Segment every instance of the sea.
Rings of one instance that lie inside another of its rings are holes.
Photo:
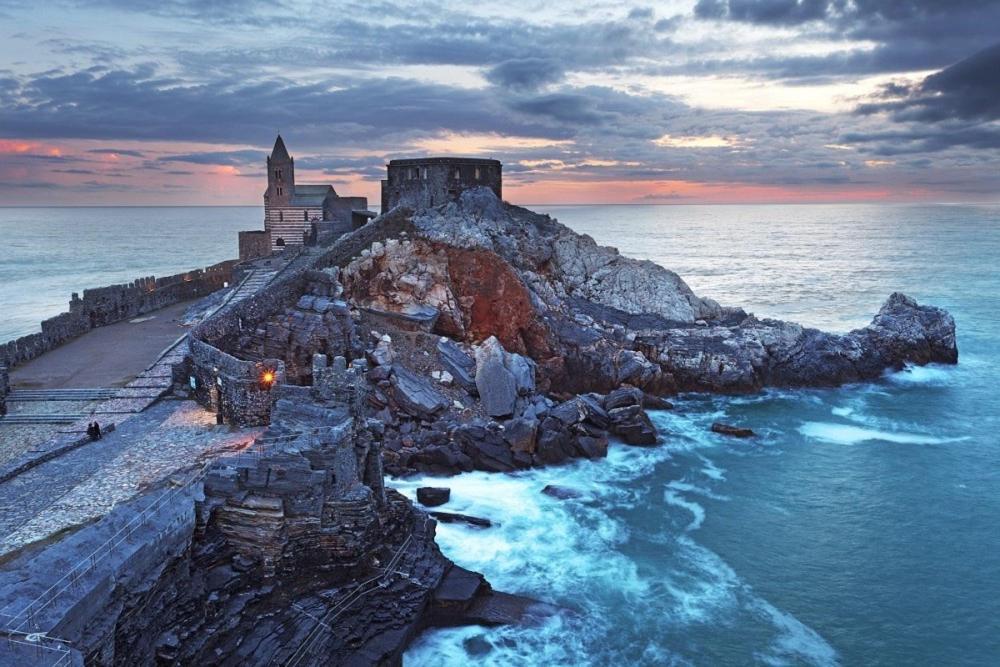
[[[772,390],[749,396],[677,396],[674,410],[651,413],[663,437],[660,447],[641,448],[612,443],[607,459],[506,475],[471,473],[445,479],[425,477],[391,481],[411,497],[421,485],[449,485],[453,498],[443,509],[491,518],[489,530],[444,523],[436,529],[441,550],[458,564],[484,573],[494,587],[564,607],[564,613],[529,627],[439,629],[425,632],[406,653],[405,665],[427,665],[1000,665],[1000,260],[1000,206],[996,205],[533,206],[629,256],[651,260],[678,272],[698,294],[755,313],[840,332],[864,326],[894,290],[949,310],[957,322],[960,363],[890,372],[878,381],[825,390]],[[260,208],[170,209],[0,209],[0,230],[7,246],[0,268],[0,339],[32,331],[40,318],[62,310],[69,292],[146,274],[175,272],[234,256],[236,230],[260,228]],[[710,433],[713,420],[751,427],[759,436],[747,442]],[[562,501],[540,493],[549,483],[573,488],[581,497]]]

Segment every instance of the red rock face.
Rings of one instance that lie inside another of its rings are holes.
[[[530,356],[539,364],[538,382],[541,390],[546,390],[550,381],[564,373],[563,360],[552,343],[552,334],[542,321],[532,304],[528,291],[512,267],[495,254],[476,250],[466,250],[448,247],[447,251],[451,286],[462,310],[467,340],[477,343],[495,334],[506,350]]]
[[[512,268],[496,255],[482,251],[448,248],[448,265],[452,288],[461,306],[467,334],[474,341],[482,340],[492,335],[496,336],[508,351],[534,356],[532,348],[544,343],[545,336],[539,324],[527,290]]]

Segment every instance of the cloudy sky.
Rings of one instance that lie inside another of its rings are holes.
[[[0,0],[0,205],[91,204],[259,204],[265,181],[264,158],[279,130],[296,160],[299,182],[331,182],[343,193],[367,195],[377,203],[378,181],[389,158],[434,154],[478,155],[503,160],[506,198],[519,203],[631,203],[921,201],[1000,201],[1000,0],[677,0],[651,3],[512,0],[494,3],[352,2],[281,0]]]

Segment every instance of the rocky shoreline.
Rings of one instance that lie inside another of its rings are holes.
[[[176,512],[185,517],[171,557],[105,593],[102,622],[52,623],[91,664],[399,664],[405,647],[423,628],[442,625],[524,623],[558,612],[539,602],[492,590],[483,577],[452,564],[434,544],[435,519],[384,485],[383,477],[424,473],[445,476],[473,470],[504,472],[604,457],[612,439],[634,446],[656,446],[670,437],[657,431],[646,410],[672,408],[665,398],[681,392],[748,393],[768,387],[821,387],[874,379],[906,364],[957,363],[954,320],[944,311],[893,293],[868,327],[839,335],[755,316],[695,295],[677,275],[652,263],[628,259],[545,216],[501,202],[489,188],[473,188],[445,205],[414,211],[400,206],[318,252],[301,258],[280,282],[212,316],[193,331],[190,352],[173,370],[175,395],[195,398],[231,422],[269,425],[252,449],[212,463]],[[717,432],[750,438],[750,430],[719,423]],[[470,520],[445,513],[437,520]],[[556,498],[572,490],[552,488]]]

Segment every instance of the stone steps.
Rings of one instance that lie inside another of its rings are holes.
[[[9,414],[4,416],[0,417],[0,425],[39,425],[62,424],[72,424],[87,419],[90,415],[80,414]]]
[[[118,397],[118,388],[75,388],[73,389],[15,389],[8,396],[8,402],[66,401],[79,401],[102,400]]]

